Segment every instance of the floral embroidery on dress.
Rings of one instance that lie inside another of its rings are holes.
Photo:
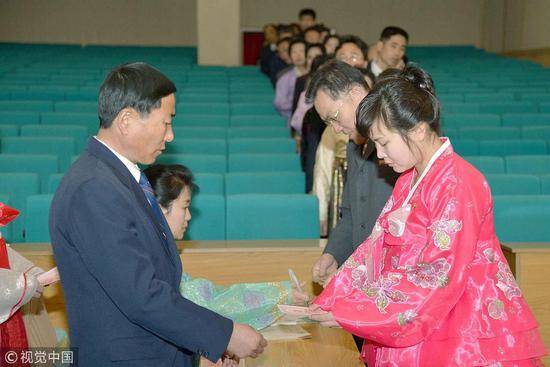
[[[499,262],[498,265],[499,270],[496,276],[498,280],[496,285],[505,295],[508,300],[512,300],[513,297],[517,297],[521,296],[521,291],[512,273],[507,265],[503,262]]]
[[[459,232],[462,228],[462,222],[457,220],[439,220],[434,222],[429,226],[429,230],[433,230],[433,239],[434,243],[439,249],[444,250],[449,250],[451,246],[451,234]]]
[[[390,273],[385,278],[382,276],[376,281],[369,284],[365,287],[364,291],[367,296],[371,298],[376,297],[375,303],[380,313],[386,313],[386,308],[391,302],[398,303],[404,302],[407,300],[407,296],[400,291],[396,290],[392,290],[393,287],[399,284],[402,277],[402,274]]]
[[[264,297],[261,293],[252,291],[251,291],[244,293],[243,300],[246,307],[254,308],[259,307],[264,303]]]
[[[393,196],[390,196],[388,200],[382,210],[379,216],[380,217],[381,217],[392,209],[394,205]]]
[[[367,286],[368,279],[367,276],[367,267],[364,265],[360,265],[352,269],[351,274],[353,280],[352,283],[352,287],[356,289],[361,290],[365,287]]]
[[[448,273],[452,266],[443,258],[436,260],[432,263],[419,263],[415,266],[407,266],[406,270],[407,280],[420,287],[433,289],[446,286],[449,282]]]
[[[407,326],[405,325],[409,324],[414,321],[414,320],[417,316],[417,314],[411,309],[397,315],[397,319],[398,325],[403,326]]]
[[[507,319],[506,314],[504,311],[504,303],[500,300],[498,299],[494,299],[489,303],[488,308],[488,312],[490,317],[497,320],[505,320]]]
[[[494,249],[490,248],[488,248],[483,251],[483,252],[486,258],[490,263],[494,263],[495,261],[496,255]]]

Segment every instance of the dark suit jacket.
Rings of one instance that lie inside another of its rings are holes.
[[[50,231],[55,259],[60,272],[67,310],[72,347],[78,348],[79,367],[136,366],[191,366],[196,354],[200,354],[213,361],[217,360],[227,347],[233,328],[232,321],[199,306],[183,298],[178,290],[182,273],[181,263],[172,235],[163,231],[139,185],[129,171],[115,155],[96,139],[90,138],[86,150],[72,166],[62,180],[53,199],[50,215]]]
[[[370,143],[364,155],[361,147],[350,141],[347,148],[348,167],[342,196],[341,217],[337,225],[331,232],[324,252],[333,255],[340,266],[370,234],[380,213],[391,193],[399,175],[386,165],[379,165],[374,144]]]

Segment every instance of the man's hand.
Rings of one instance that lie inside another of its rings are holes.
[[[313,266],[313,281],[314,281],[324,286],[327,282],[337,270],[338,266],[337,267],[337,262],[333,255],[326,253],[324,253]]]
[[[262,335],[248,325],[242,324],[234,323],[233,333],[232,334],[226,351],[232,356],[234,356],[240,359],[250,357],[255,358],[265,350],[263,349],[267,346],[267,342]]]

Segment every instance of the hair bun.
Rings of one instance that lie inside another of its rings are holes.
[[[419,67],[415,65],[407,65],[401,72],[401,76],[405,79],[411,83],[416,87],[423,90],[435,95],[435,90],[432,78],[428,73]]]

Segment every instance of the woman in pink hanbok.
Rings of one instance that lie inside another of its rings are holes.
[[[379,158],[401,175],[371,234],[343,265],[333,277],[311,307],[317,315],[312,317],[326,326],[340,326],[365,340],[360,357],[371,367],[388,366],[502,366],[543,366],[539,358],[546,354],[536,322],[512,274],[500,248],[493,221],[493,203],[489,186],[481,173],[454,152],[449,139],[439,137],[439,102],[435,96],[431,77],[419,67],[410,66],[401,71],[392,70],[384,73],[357,110],[358,130],[375,142]]]

